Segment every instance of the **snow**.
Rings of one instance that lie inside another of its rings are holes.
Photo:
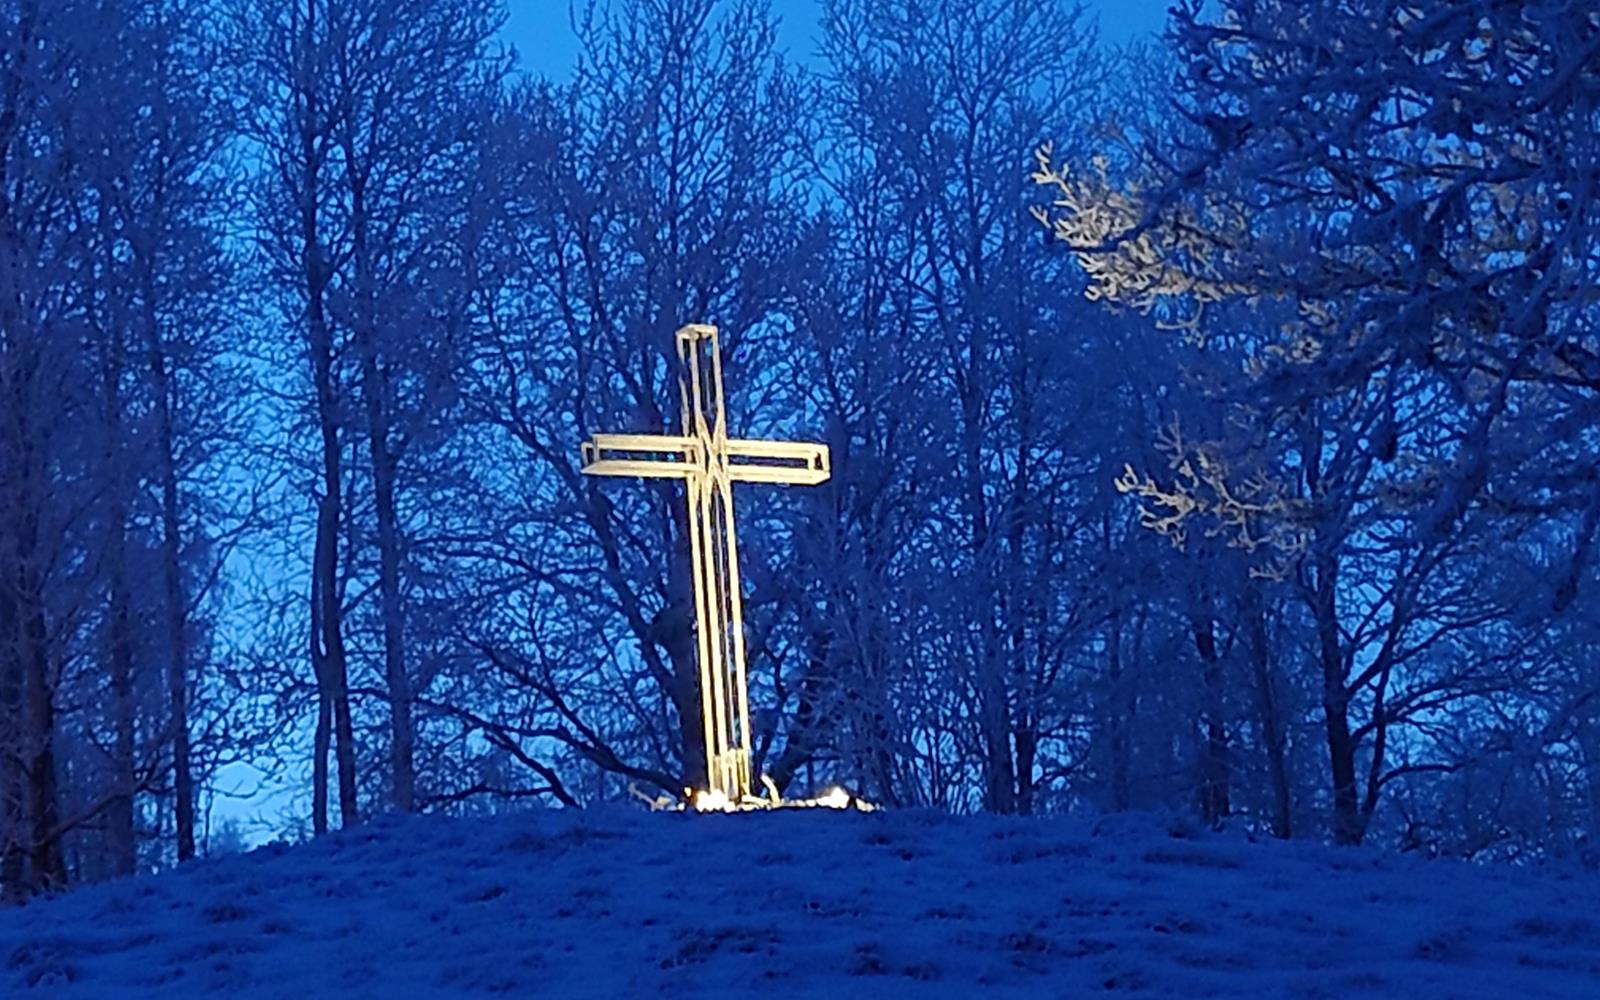
[[[1255,842],[1241,833],[1209,834],[1143,815],[1087,821],[803,810],[737,815],[657,814],[619,809],[533,812],[487,819],[388,818],[299,847],[273,846],[160,875],[108,883],[0,913],[0,997],[92,998],[225,996],[245,998],[526,996],[555,997],[942,997],[1003,996],[1557,998],[1600,997],[1600,877],[1569,872],[1481,866],[1302,843]]]

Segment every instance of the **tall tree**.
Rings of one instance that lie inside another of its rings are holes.
[[[1468,766],[1446,740],[1417,743],[1419,711],[1469,713],[1469,699],[1510,697],[1518,682],[1501,659],[1467,652],[1513,610],[1468,584],[1473,568],[1515,536],[1518,507],[1568,520],[1573,568],[1583,561],[1590,494],[1575,481],[1561,428],[1590,406],[1593,329],[1586,292],[1594,262],[1592,46],[1600,18],[1577,7],[1540,15],[1516,4],[1485,11],[1448,4],[1359,3],[1317,12],[1274,0],[1243,0],[1205,11],[1199,3],[1179,7],[1171,37],[1180,57],[1176,88],[1190,128],[1176,140],[1144,149],[1150,171],[1139,188],[1104,184],[1104,170],[1048,162],[1038,177],[1056,190],[1055,232],[1075,245],[1100,297],[1187,314],[1191,330],[1249,329],[1239,354],[1250,375],[1218,388],[1218,405],[1257,434],[1243,450],[1212,439],[1180,459],[1193,487],[1169,492],[1159,527],[1197,515],[1245,544],[1282,544],[1315,641],[1336,839],[1363,838],[1383,790],[1400,778]],[[1559,614],[1576,589],[1562,584],[1551,597]]]
[[[277,292],[285,323],[300,336],[294,355],[306,362],[315,442],[315,524],[309,583],[308,650],[317,686],[318,710],[313,752],[313,828],[326,831],[330,743],[336,755],[339,814],[344,826],[358,821],[355,737],[350,704],[345,618],[346,571],[341,568],[341,531],[345,527],[350,387],[343,363],[344,340],[330,313],[335,282],[349,255],[348,228],[338,196],[339,170],[336,133],[345,112],[332,94],[332,76],[340,48],[351,41],[346,5],[320,0],[299,0],[266,8],[247,3],[235,11],[234,44],[239,53],[247,104],[252,110],[245,132],[258,147],[263,169],[252,191],[267,279]]]
[[[392,796],[396,809],[411,811],[415,797],[414,731],[402,576],[407,540],[397,493],[402,488],[400,463],[441,387],[455,378],[452,366],[464,347],[451,341],[458,326],[449,315],[466,307],[467,290],[448,285],[444,277],[462,264],[460,230],[473,190],[473,154],[492,112],[506,64],[491,49],[499,23],[496,6],[486,0],[376,0],[342,5],[349,20],[334,61],[331,98],[342,111],[332,133],[342,161],[340,175],[350,240],[347,287],[337,312],[351,330],[370,466],[385,684],[389,706]]]
[[[1069,440],[1080,413],[1047,402],[1078,395],[1069,368],[1079,343],[1051,331],[1076,309],[1061,259],[1042,250],[1026,215],[1029,195],[1017,148],[1083,111],[1096,83],[1092,28],[1081,8],[1068,3],[1016,4],[961,0],[932,8],[889,0],[839,0],[826,6],[823,50],[829,62],[824,105],[828,110],[818,176],[830,178],[833,232],[849,250],[840,266],[863,298],[836,303],[837,319],[809,314],[815,324],[861,323],[862,329],[830,329],[822,341],[840,444],[850,453],[934,487],[916,500],[943,529],[928,536],[924,573],[944,574],[953,585],[936,596],[937,622],[905,624],[918,631],[883,644],[916,647],[924,661],[968,664],[966,673],[935,681],[963,702],[961,718],[975,726],[986,808],[1006,812],[1033,808],[1041,742],[1055,722],[1057,680],[1081,636],[1059,570],[1062,554],[1079,540],[1082,466]],[[874,332],[898,341],[899,393],[932,393],[925,409],[900,396],[874,397],[871,406],[904,407],[924,422],[917,434],[941,442],[937,453],[900,457],[882,453],[889,440],[871,424],[882,418],[848,397],[871,389],[877,364],[849,357]],[[949,741],[900,732],[896,752]],[[839,631],[860,633],[868,623],[840,623]],[[862,529],[842,523],[841,538]]]

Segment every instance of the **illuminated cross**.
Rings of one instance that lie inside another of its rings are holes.
[[[711,325],[685,325],[677,333],[682,435],[598,434],[582,445],[583,472],[592,475],[680,479],[685,482],[693,579],[702,718],[706,756],[707,792],[737,806],[752,794],[750,727],[740,587],[732,492],[733,482],[816,485],[830,477],[829,451],[827,445],[767,440],[735,439],[728,436],[717,330]]]

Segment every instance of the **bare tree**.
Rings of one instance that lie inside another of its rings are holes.
[[[852,242],[852,263],[867,297],[839,311],[897,340],[909,361],[900,392],[935,394],[921,433],[946,442],[939,455],[922,455],[911,475],[931,489],[920,498],[935,525],[923,573],[945,574],[955,587],[941,589],[942,616],[888,642],[888,646],[927,643],[923,661],[969,664],[967,674],[939,678],[964,700],[962,723],[974,725],[986,807],[1001,812],[1033,809],[1040,743],[1054,724],[1056,685],[1080,636],[1054,564],[1078,539],[1076,482],[1090,467],[1074,462],[1073,414],[1044,402],[1073,393],[1067,365],[1077,345],[1047,331],[1079,308],[1066,291],[1061,259],[1041,249],[1027,219],[1028,191],[1018,164],[1017,145],[1080,112],[1096,84],[1092,29],[1080,8],[1062,3],[1023,5],[964,0],[924,11],[916,4],[866,1],[830,3],[825,19],[829,122],[821,176],[834,178],[839,233]],[[850,408],[838,414],[862,456],[895,468],[882,436],[869,432],[871,416]],[[860,332],[832,332],[835,387],[872,370],[838,365]],[[950,742],[900,732],[895,749]]]
[[[338,802],[341,822],[347,826],[358,821],[357,778],[344,621],[346,572],[341,571],[340,539],[347,515],[345,504],[350,388],[344,366],[344,341],[330,314],[333,283],[350,254],[348,230],[337,202],[340,165],[336,159],[336,131],[346,110],[337,103],[330,84],[338,50],[346,41],[345,5],[303,0],[270,8],[242,5],[235,13],[234,36],[253,113],[244,127],[259,150],[264,168],[253,190],[260,227],[258,237],[269,279],[280,292],[285,321],[303,337],[300,355],[307,363],[316,448],[315,527],[309,586],[308,652],[318,688],[318,713],[313,752],[313,827],[318,833],[326,830],[330,743],[337,757]]]

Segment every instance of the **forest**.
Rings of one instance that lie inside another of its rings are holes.
[[[675,484],[583,477],[578,444],[594,432],[677,433],[675,329],[689,322],[720,327],[732,425],[743,436],[826,442],[834,475],[817,488],[740,487],[738,503],[756,769],[787,795],[841,786],[883,808],[1052,815],[1153,811],[1261,833],[1510,863],[1555,858],[1600,866],[1600,46],[1600,8],[1584,0],[1177,0],[1161,38],[1114,47],[1072,0],[825,0],[815,55],[785,51],[766,0],[617,0],[574,8],[582,55],[569,82],[529,74],[502,41],[500,0],[0,0],[0,895],[9,901],[274,839],[306,839],[390,812],[487,813],[677,795],[704,778],[683,499]]]

